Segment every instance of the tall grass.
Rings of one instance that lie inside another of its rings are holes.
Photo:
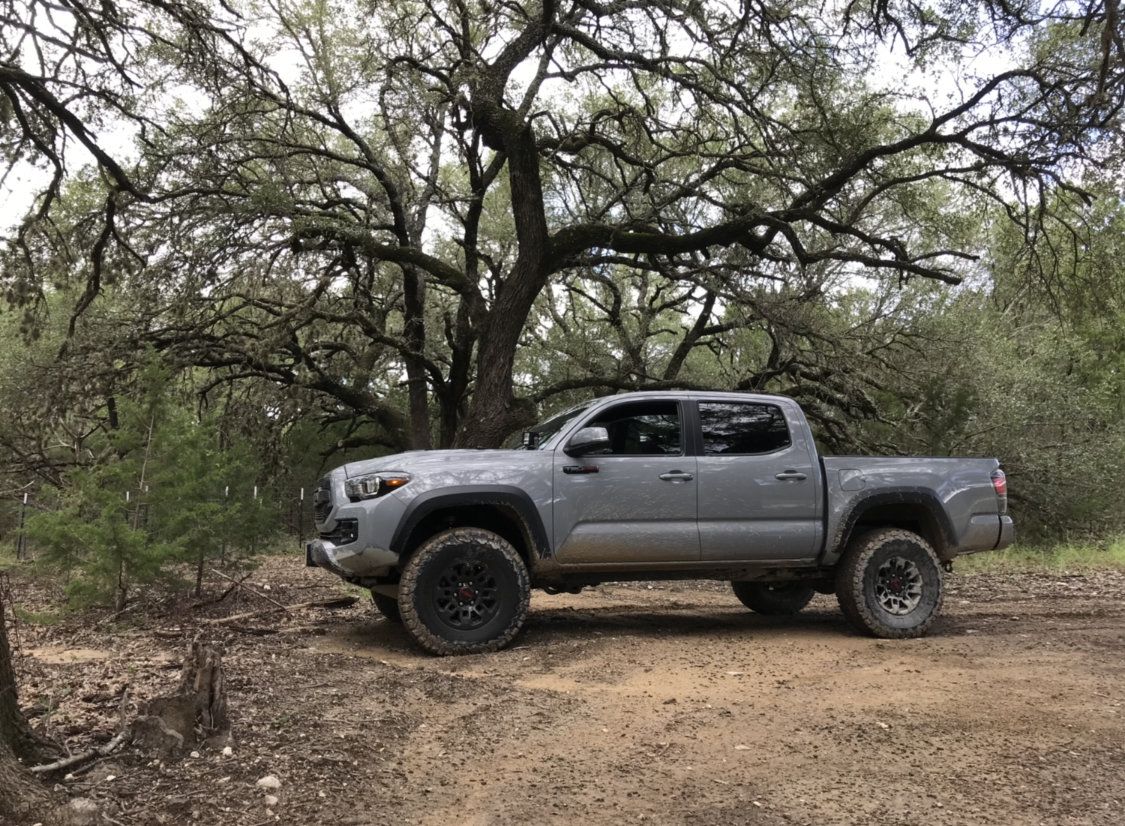
[[[1098,543],[1063,543],[1047,546],[1027,546],[1017,545],[998,552],[986,552],[958,558],[954,567],[961,573],[1010,572],[1036,571],[1055,572],[1079,572],[1103,569],[1125,569],[1125,536]]]

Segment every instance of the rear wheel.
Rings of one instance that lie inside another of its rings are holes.
[[[815,592],[814,588],[802,582],[756,582],[734,581],[731,583],[735,594],[745,607],[764,615],[789,615],[798,613],[810,602]]]
[[[881,638],[906,638],[923,636],[936,619],[943,603],[943,579],[939,560],[930,545],[915,533],[897,529],[879,529],[857,537],[845,552],[837,577],[837,598],[842,610],[852,624],[860,630]]]
[[[399,583],[399,605],[404,625],[417,642],[429,652],[440,655],[476,653],[499,650],[509,644],[519,632],[528,612],[530,588],[526,566],[510,543],[490,531],[474,528],[456,528],[436,535],[424,543],[408,560]]]
[[[402,619],[398,602],[395,598],[378,593],[372,592],[372,599],[376,608],[387,621],[395,623],[401,623]]]

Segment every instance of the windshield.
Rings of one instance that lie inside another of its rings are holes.
[[[590,404],[586,403],[563,412],[548,420],[529,429],[529,431],[538,435],[538,442],[534,447],[528,449],[544,450],[553,448],[556,437],[587,410]],[[522,433],[512,437],[507,446],[513,449],[524,449]]]

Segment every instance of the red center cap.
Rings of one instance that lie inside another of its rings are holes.
[[[473,601],[475,598],[475,590],[468,586],[464,586],[459,589],[458,594],[459,598],[463,601]]]

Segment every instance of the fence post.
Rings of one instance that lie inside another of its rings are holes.
[[[299,548],[303,549],[304,545],[303,539],[304,533],[304,489],[302,486],[299,490],[298,519],[298,540]]]
[[[224,529],[220,550],[220,565],[225,567],[228,547],[227,538],[227,533]],[[229,485],[224,487],[224,503],[222,523],[226,524],[227,517],[229,512]]]
[[[253,488],[253,493],[254,523],[257,527],[258,507],[258,485],[255,484]],[[257,532],[256,530],[252,532],[250,539],[250,555],[253,556],[256,554],[257,546]]]
[[[16,556],[17,560],[24,560],[26,553],[26,538],[24,534],[24,530],[26,511],[28,500],[28,493],[23,493],[19,524],[19,529],[17,536]]]

